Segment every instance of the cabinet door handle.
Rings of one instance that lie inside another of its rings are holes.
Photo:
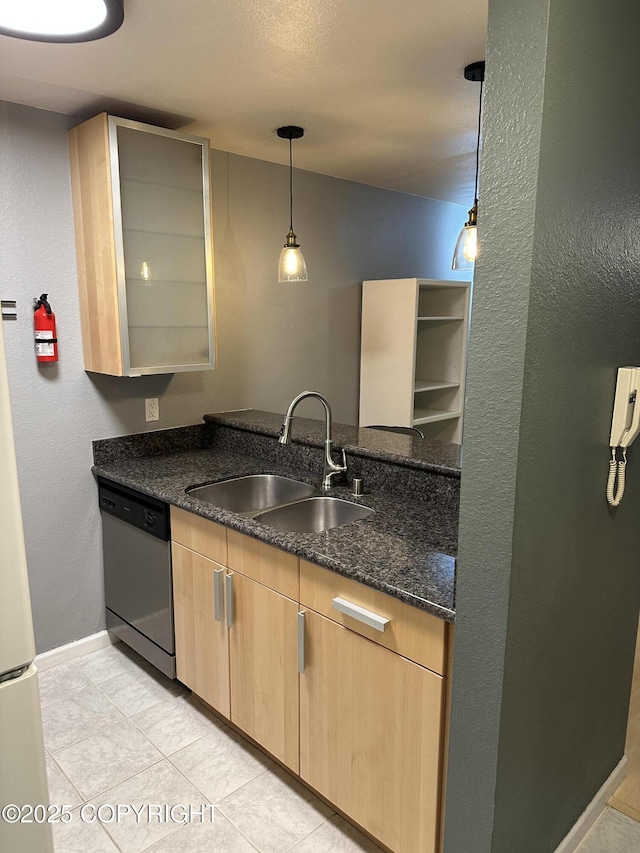
[[[233,605],[233,572],[225,575],[225,598],[226,620],[227,627],[232,627],[234,618]]]
[[[299,611],[298,614],[297,626],[298,630],[298,672],[302,674],[305,668],[305,611]]]
[[[216,621],[223,622],[224,618],[223,586],[225,573],[223,569],[214,570],[214,575],[213,579],[214,583],[214,617]]]
[[[332,601],[333,608],[354,619],[383,633],[386,626],[391,620],[381,616],[360,606],[340,597],[335,597]]]

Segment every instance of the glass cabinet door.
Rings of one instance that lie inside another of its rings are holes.
[[[164,372],[213,367],[214,357],[211,253],[209,219],[209,154],[207,140],[110,117],[110,137],[121,327],[123,339],[123,357],[128,374]]]

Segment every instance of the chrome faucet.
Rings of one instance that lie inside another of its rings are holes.
[[[329,490],[332,486],[332,477],[340,473],[345,473],[347,469],[345,449],[342,450],[343,464],[336,464],[332,457],[332,440],[331,436],[332,418],[331,409],[327,399],[319,393],[314,391],[304,391],[293,399],[289,406],[280,431],[279,443],[287,445],[291,443],[291,432],[294,410],[303,399],[311,397],[317,398],[322,404],[325,410],[326,429],[325,452],[322,486],[322,490]]]

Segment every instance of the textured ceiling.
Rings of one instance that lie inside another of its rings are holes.
[[[305,127],[305,138],[293,144],[295,167],[406,192],[470,205],[473,197],[474,155],[479,86],[464,80],[463,66],[485,56],[487,0],[321,0],[125,0],[125,23],[119,31],[104,40],[79,44],[44,44],[0,36],[0,98],[83,117],[103,110],[209,136],[213,147],[279,163],[288,162],[288,144],[276,136],[275,128],[286,123]]]

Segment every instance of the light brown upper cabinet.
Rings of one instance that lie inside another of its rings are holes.
[[[209,169],[209,143],[206,139],[101,114],[70,130],[70,155],[85,370],[125,377],[214,368],[215,364],[214,301]]]

